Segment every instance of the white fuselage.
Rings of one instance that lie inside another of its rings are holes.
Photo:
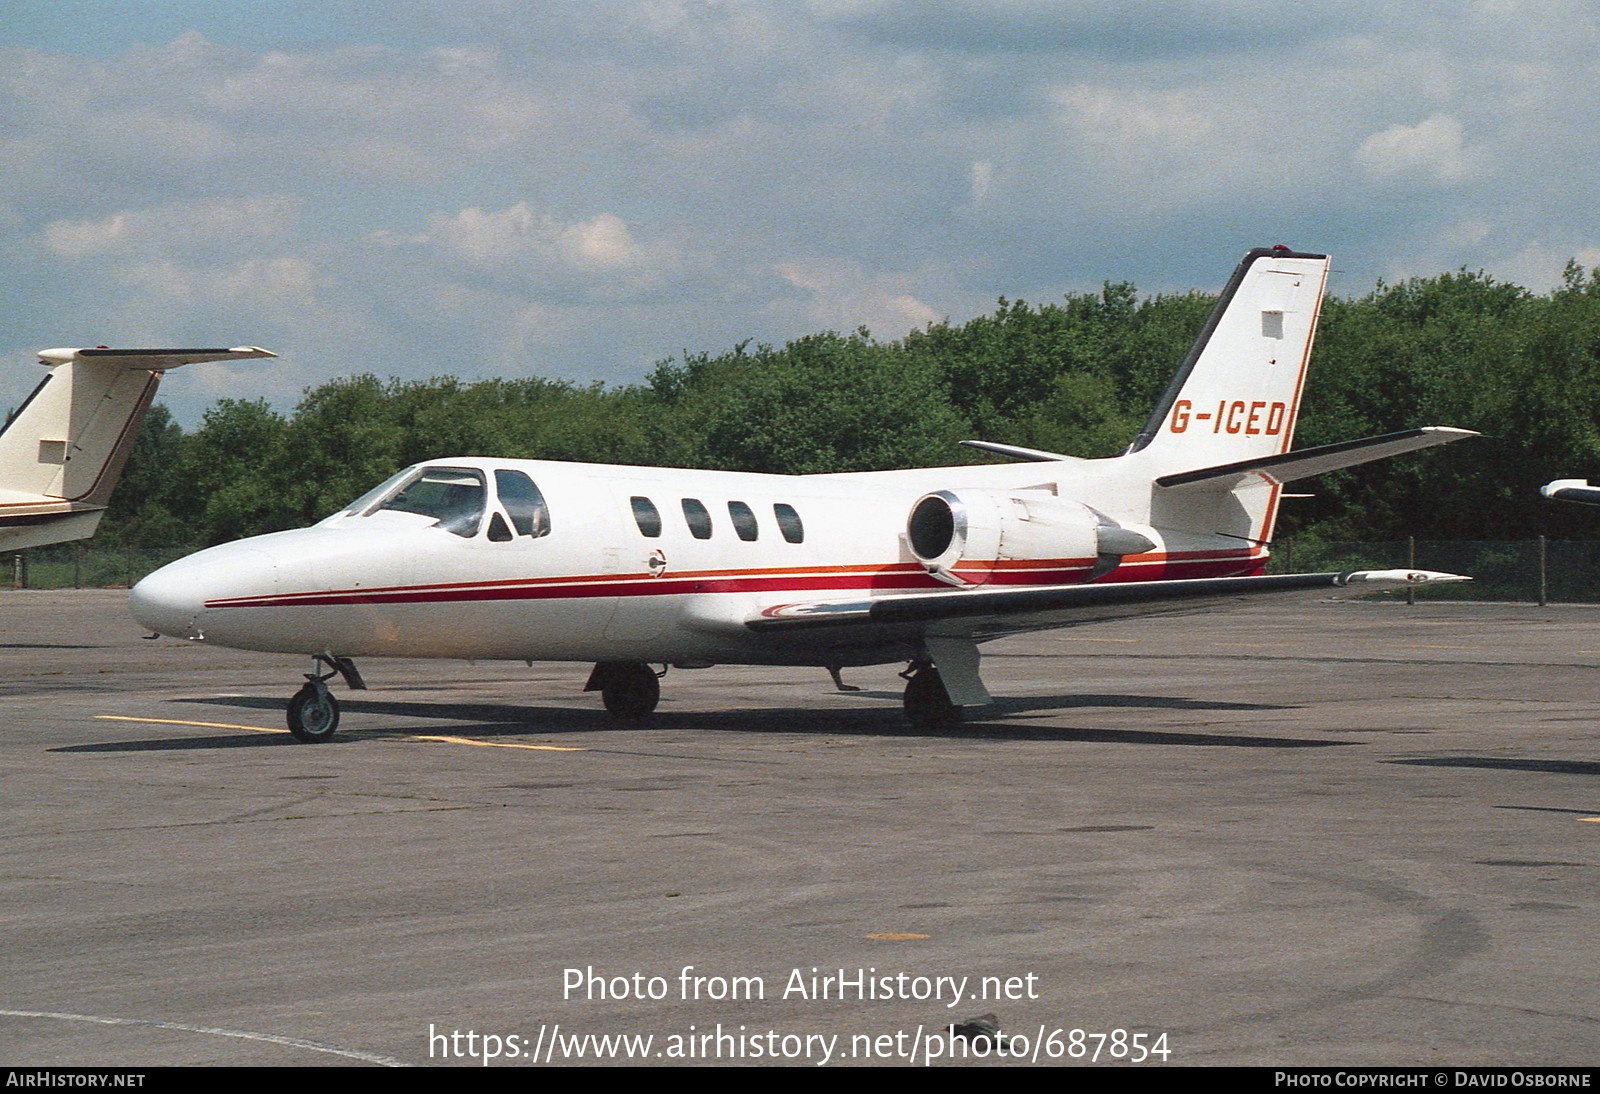
[[[1247,253],[1142,430],[1122,456],[1092,461],[1023,452],[1036,462],[831,475],[795,476],[492,459],[430,460],[313,527],[212,548],[158,571],[133,589],[135,617],[158,632],[230,646],[340,657],[401,656],[694,664],[720,661],[830,665],[932,660],[976,688],[976,641],[1050,623],[1032,595],[969,595],[972,587],[1063,586],[1251,575],[1263,566],[1282,481],[1252,469],[1289,451],[1327,267],[1327,257],[1272,248]],[[934,622],[896,628],[872,622],[893,615],[883,598],[937,592]],[[781,626],[779,620],[848,610],[840,601],[871,602],[861,625]],[[957,624],[987,604],[1000,604],[1006,621]]]
[[[1151,471],[1137,453],[1115,459],[933,468],[897,472],[796,476],[477,458],[432,461],[426,466],[479,471],[491,485],[488,508],[475,533],[466,537],[417,512],[347,510],[312,527],[257,537],[202,551],[151,574],[132,593],[133,614],[156,632],[237,648],[354,657],[438,657],[679,663],[865,664],[904,659],[906,651],[888,643],[824,648],[805,638],[759,636],[743,625],[750,616],[784,603],[949,589],[951,585],[1053,585],[1241,575],[1259,571],[1278,488],[1264,485],[1218,513],[1218,506],[1155,498]],[[1075,540],[1061,540],[1066,551],[1031,549],[1022,557],[974,557],[935,577],[907,545],[907,516],[921,496],[940,490],[1013,493],[1071,506],[1090,526],[1103,515],[1139,532],[1152,548],[1107,563]],[[495,470],[517,470],[532,479],[548,507],[547,532],[498,540],[491,537]],[[634,498],[647,498],[659,516],[659,534],[650,536],[635,515]],[[710,536],[693,535],[684,500],[698,501],[710,517]],[[730,503],[747,512],[740,536]],[[794,514],[780,523],[777,506]]]

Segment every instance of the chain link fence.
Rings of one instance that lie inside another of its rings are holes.
[[[1416,594],[1429,599],[1457,599],[1562,603],[1600,603],[1600,541],[1454,541],[1408,540],[1369,542],[1303,540],[1287,538],[1277,543],[1267,569],[1269,573],[1317,572],[1362,569],[1419,568],[1472,576],[1472,583],[1432,587]],[[42,589],[126,587],[156,569],[194,550],[184,547],[128,549],[74,542],[0,555],[0,587]]]
[[[1543,537],[1514,541],[1442,541],[1414,539],[1376,542],[1280,540],[1275,546],[1267,573],[1340,571],[1359,569],[1416,568],[1471,576],[1472,582],[1431,587],[1414,595],[1431,599],[1514,601],[1540,603],[1600,603],[1600,541],[1551,541]]]
[[[86,543],[70,543],[30,549],[0,556],[0,586],[12,588],[48,589],[129,587],[147,574],[198,549],[193,547],[153,548],[109,548]]]

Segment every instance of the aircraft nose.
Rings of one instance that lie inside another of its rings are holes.
[[[202,615],[207,601],[238,595],[271,593],[276,583],[276,567],[273,557],[261,551],[229,545],[204,551],[156,570],[134,585],[129,594],[130,612],[139,623],[157,633],[177,638],[198,639],[203,637]]]
[[[154,632],[174,637],[189,638],[196,637],[195,623],[204,603],[199,590],[185,578],[176,563],[157,570],[136,583],[129,593],[130,612],[140,624]]]

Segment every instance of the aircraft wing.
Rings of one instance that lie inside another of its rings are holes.
[[[861,640],[873,632],[886,636],[911,632],[965,637],[980,641],[1008,634],[1153,614],[1184,614],[1213,610],[1252,596],[1296,594],[1337,598],[1387,589],[1468,581],[1468,577],[1423,570],[1377,570],[1327,573],[1032,587],[979,588],[890,595],[867,599],[800,602],[772,606],[745,620],[746,627],[759,633],[783,634],[813,630],[817,639]]]

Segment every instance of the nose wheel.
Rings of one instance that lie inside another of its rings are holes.
[[[306,683],[290,700],[287,709],[287,722],[289,730],[296,739],[309,743],[325,742],[334,736],[339,722],[339,710],[338,703],[322,679],[308,674]]]

